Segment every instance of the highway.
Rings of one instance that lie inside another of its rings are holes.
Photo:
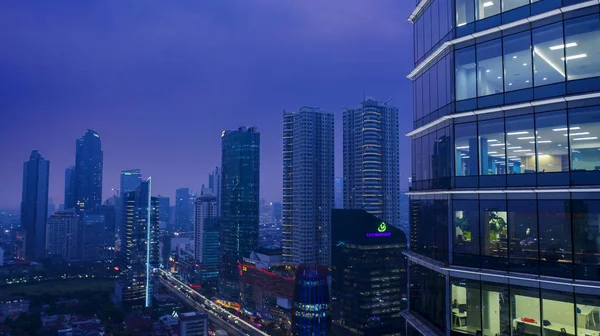
[[[207,298],[200,294],[184,283],[164,270],[160,270],[161,274],[159,281],[169,290],[175,294],[187,303],[199,311],[206,312],[210,321],[219,327],[236,336],[270,336],[254,326],[234,316],[228,311],[222,308]]]

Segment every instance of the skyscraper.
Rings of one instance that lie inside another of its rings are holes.
[[[46,242],[45,246],[46,250],[47,258],[57,261],[74,261],[80,258],[79,244],[80,232],[80,219],[78,213],[73,208],[65,211],[59,211],[48,218]]]
[[[81,235],[80,239],[81,255],[81,260],[90,261],[103,260],[112,257],[116,239],[115,235],[116,231],[116,212],[114,206],[104,205],[95,209],[86,211],[82,216],[81,225]]]
[[[209,174],[209,179],[208,188],[210,189],[211,193],[217,197],[217,216],[221,216],[221,183],[222,179],[221,172],[221,168],[219,167],[215,167],[215,170]]]
[[[137,187],[142,181],[140,169],[132,169],[130,170],[125,170],[121,171],[120,182],[120,194],[124,194],[131,191],[134,191]]]
[[[335,196],[334,207],[337,209],[343,209],[343,178],[339,177],[336,177],[334,181],[334,190]]]
[[[64,210],[68,209],[73,208],[76,203],[75,198],[75,166],[70,166],[65,171],[65,180],[64,203]]]
[[[195,203],[194,236],[194,256],[196,261],[199,265],[199,280],[204,283],[210,280],[215,286],[218,275],[219,259],[219,221],[216,216],[218,209],[217,197],[213,195],[202,195],[197,198]]]
[[[160,228],[162,229],[166,229],[170,231],[173,228],[169,227],[170,217],[171,212],[170,199],[169,197],[165,197],[158,195],[159,203],[159,216]]]
[[[102,182],[103,160],[103,153],[101,147],[101,141],[98,133],[92,130],[88,129],[85,135],[77,140],[76,147],[76,151],[74,197],[75,204],[65,204],[65,208],[73,208],[77,207],[84,210],[96,208],[102,204]]]
[[[158,198],[151,196],[151,179],[149,178],[137,187],[135,191],[129,192],[123,195],[125,207],[125,230],[121,230],[120,235],[121,247],[117,257],[117,263],[120,273],[115,285],[115,294],[117,299],[126,310],[140,310],[150,306],[156,272],[155,271],[159,264],[159,225],[158,221],[159,215]]]
[[[348,209],[363,209],[377,216],[389,224],[399,228],[399,153],[398,108],[375,100],[368,98],[361,103],[361,107],[354,109],[346,109],[343,113],[343,169],[344,207]]]
[[[194,257],[197,262],[201,263],[203,259],[204,231],[204,224],[206,219],[215,218],[217,215],[217,200],[216,196],[210,195],[202,195],[196,199],[195,204],[194,229]]]
[[[219,293],[225,300],[237,300],[239,296],[239,277],[238,262],[252,251],[258,248],[259,214],[259,201],[260,135],[255,127],[241,127],[237,130],[223,131],[222,136],[222,202],[221,206],[222,216],[220,235],[221,243],[221,253],[219,283]]]
[[[192,202],[189,188],[181,188],[176,190],[175,217],[175,230],[180,231],[188,232],[193,230],[193,200]]]
[[[328,266],[330,262],[330,222],[334,199],[334,114],[311,107],[302,107],[298,112],[290,112],[284,111],[283,116],[283,206],[282,243],[284,262],[296,265],[315,266]]]
[[[29,161],[24,162],[23,175],[23,182],[21,208],[21,228],[25,231],[26,243],[25,258],[32,260],[39,260],[45,257],[46,223],[47,218],[48,198],[49,170],[49,161],[43,158],[37,150],[33,150],[30,155]]]
[[[301,266],[296,269],[294,288],[292,312],[292,336],[327,336],[331,335],[331,314],[330,297],[328,281],[328,272],[327,267],[307,267]]]
[[[600,7],[597,1],[421,0],[408,19],[414,23],[414,68],[408,76],[414,84],[413,130],[408,133],[412,142],[412,185],[409,196],[411,242],[408,254],[410,284],[409,311],[404,313],[410,325],[409,332],[430,335],[594,335],[600,333],[600,326],[593,311],[600,311],[600,188],[600,81],[600,60],[598,56],[600,33]]]

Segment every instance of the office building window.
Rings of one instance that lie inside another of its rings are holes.
[[[477,155],[478,151],[477,130],[477,126],[475,122],[472,123],[460,124],[455,125],[454,131],[455,137],[455,168],[456,176],[470,176],[477,175],[478,173]]]
[[[512,335],[516,335],[541,336],[541,324],[542,324],[540,308],[540,294],[538,289],[534,289],[511,286],[510,291],[511,312],[513,332]]]
[[[540,86],[565,81],[564,51],[562,22],[560,22],[532,30],[534,68],[534,82],[535,86]]]
[[[508,238],[507,215],[505,200],[481,200],[480,203],[481,216],[480,214],[481,225],[481,229],[480,229],[482,241],[482,255],[487,256],[503,258],[508,258]]]
[[[461,100],[473,98],[476,96],[476,69],[475,48],[472,47],[461,49],[456,51],[455,56],[455,74],[456,100],[460,101]]]
[[[452,330],[467,334],[475,334],[481,331],[481,288],[480,281],[451,278],[451,326]]]
[[[502,3],[502,10],[503,12],[511,10],[529,4],[529,0],[503,0]]]
[[[454,210],[454,253],[473,255],[479,255],[480,251],[479,218],[478,200],[456,200],[453,202]]]
[[[539,226],[539,238],[541,274],[560,277],[572,277],[572,255],[571,222],[571,211],[570,200],[540,199],[538,202]]]
[[[535,154],[535,142],[529,138],[535,137],[533,115],[524,115],[521,116],[506,118],[506,153],[508,160],[508,166],[507,170],[509,174],[535,173],[536,169]]]
[[[505,91],[510,91],[533,87],[532,76],[531,43],[531,34],[529,30],[518,34],[508,36],[503,39],[504,57],[504,72],[506,76],[504,80],[504,87]],[[497,74],[497,79],[501,80],[502,72]]]
[[[479,168],[481,175],[492,175],[505,174],[506,170],[506,164],[505,157],[506,153],[505,149],[506,147],[504,133],[504,119],[495,119],[491,120],[481,121],[478,123],[480,148],[479,153]]]
[[[459,27],[463,26],[474,21],[474,0],[456,0],[456,26]]]
[[[521,200],[508,200],[508,221],[509,244],[510,248],[509,255],[511,263],[511,270],[526,273],[538,273],[537,264],[539,249],[538,241],[537,216],[536,199],[523,199]]]
[[[569,293],[562,293],[546,290],[542,290],[542,307],[544,330],[544,335],[577,335],[575,332],[575,318],[574,314],[575,310],[573,294]],[[578,335],[586,335],[580,332],[579,331]]]
[[[569,170],[568,155],[568,141],[566,111],[557,111],[555,112],[536,114],[536,131],[537,139],[533,135],[529,136],[525,139],[531,143],[535,141],[537,146],[537,156],[538,172],[565,172]]]
[[[569,109],[569,132],[571,156],[571,169],[574,171],[589,171],[600,170],[600,107],[591,107],[589,108]]]
[[[482,282],[482,320],[483,336],[510,335],[509,291],[507,285]]]
[[[475,0],[476,6],[477,20],[479,20],[490,17],[496,15],[500,13],[500,4],[501,0]]]
[[[591,335],[598,334],[600,330],[600,297],[581,294],[576,294],[575,300],[576,304],[576,308],[575,310],[577,330],[580,335]]]
[[[582,279],[593,280],[597,281],[600,280],[599,256],[600,248],[600,200],[585,200],[575,199],[572,201],[573,211],[573,226],[574,256],[575,278]]]
[[[477,45],[477,78],[478,96],[485,96],[503,92],[502,70],[502,46],[500,38],[488,42],[482,43]]]
[[[600,76],[600,64],[598,57],[600,50],[600,18],[597,14],[592,15],[565,21],[565,59],[567,70],[568,80],[574,80]]]

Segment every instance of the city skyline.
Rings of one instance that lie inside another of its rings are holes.
[[[102,195],[106,200],[119,185],[120,171],[135,167],[154,180],[154,193],[174,198],[176,189],[186,187],[199,192],[206,176],[220,161],[220,131],[246,125],[257,126],[264,138],[261,169],[261,198],[281,201],[281,179],[267,178],[281,175],[281,110],[309,104],[336,113],[336,152],[341,153],[341,114],[344,106],[356,106],[366,94],[407,108],[401,111],[401,134],[410,129],[410,82],[404,79],[410,68],[411,54],[403,52],[402,41],[408,46],[412,35],[409,22],[397,19],[409,15],[409,5],[384,0],[374,5],[365,1],[353,1],[341,7],[331,3],[285,4],[263,1],[251,6],[240,3],[235,6],[164,4],[143,8],[138,4],[71,4],[66,11],[60,5],[34,8],[26,4],[0,5],[0,21],[17,33],[0,37],[0,41],[14,51],[1,56],[0,72],[5,83],[1,117],[0,154],[7,159],[0,169],[0,181],[5,187],[0,193],[0,207],[17,209],[19,204],[21,164],[32,150],[37,149],[51,162],[49,199],[64,200],[64,171],[75,162],[73,142],[90,127],[100,134],[105,155]],[[410,165],[401,161],[401,183],[405,188]],[[160,20],[170,30],[155,33],[153,19]],[[303,29],[289,26],[289,21],[313,23]],[[336,176],[341,176],[341,154],[336,159]],[[139,39],[138,51],[129,48],[130,40]],[[23,24],[28,16],[48,19]],[[203,34],[219,35],[214,41],[204,41]],[[408,151],[408,140],[401,138],[401,151]],[[205,47],[211,47],[215,54],[203,57]],[[218,81],[201,79],[214,78],[213,70],[222,73]],[[121,73],[130,62],[137,62],[136,66]],[[329,20],[332,15],[345,15],[344,19]],[[206,19],[211,15],[220,18],[219,22]],[[69,43],[58,43],[67,34]],[[245,56],[239,59],[230,57],[241,53]],[[130,127],[140,122],[147,127]],[[181,37],[176,31],[190,31]],[[249,36],[240,33],[255,30]]]

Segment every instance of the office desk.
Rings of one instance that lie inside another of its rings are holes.
[[[453,321],[453,325],[457,325],[461,327],[467,326],[466,325],[467,312],[461,313],[460,314],[460,310],[457,308],[453,308],[452,311]],[[463,326],[462,321],[464,319],[464,324]]]
[[[566,331],[568,336],[575,336],[575,331],[573,325],[566,325],[558,323],[551,323],[551,325],[542,327],[546,330],[550,330],[556,332],[558,335],[563,327]],[[600,331],[591,330],[583,328],[577,328],[578,330],[577,336],[584,336],[588,335],[595,336],[600,336]],[[538,331],[540,327],[540,323],[533,323],[521,321],[521,319],[513,319],[513,328],[515,328],[519,322],[525,324],[525,332],[527,332],[527,326],[535,327]]]

